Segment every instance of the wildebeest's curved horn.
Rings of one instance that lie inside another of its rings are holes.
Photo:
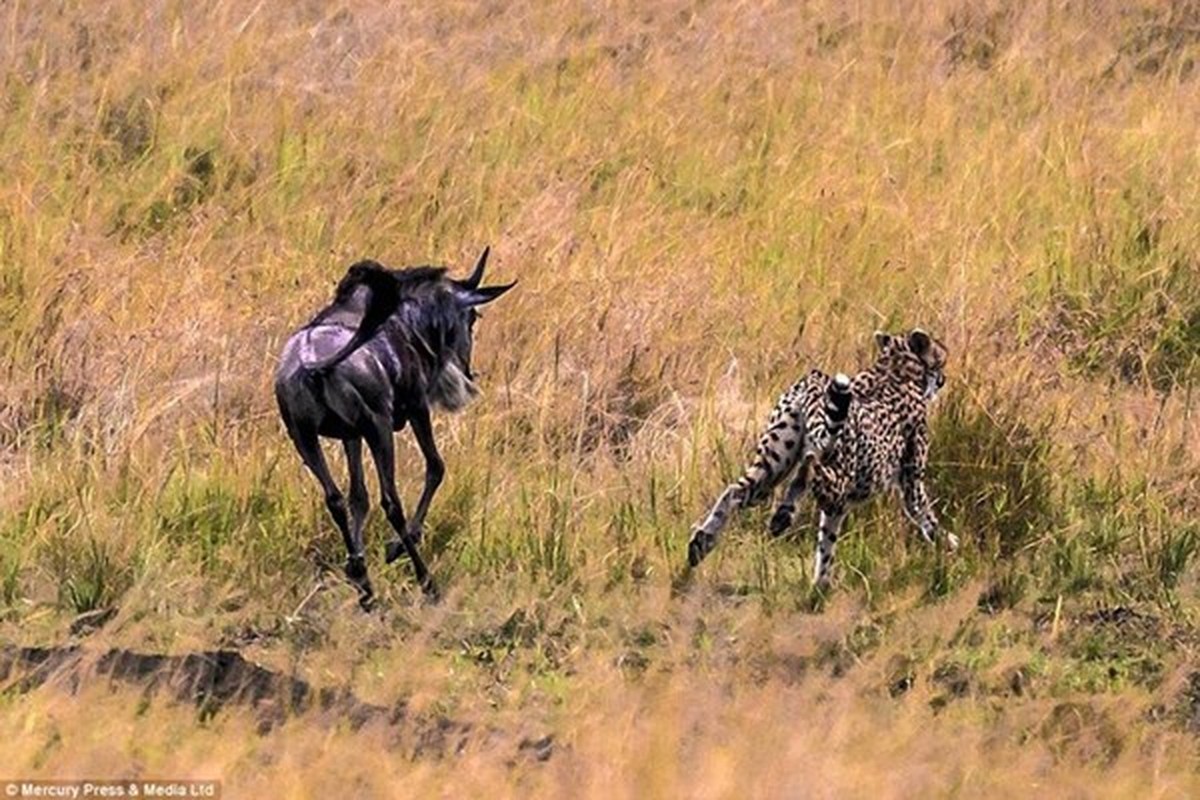
[[[485,267],[490,251],[490,246],[486,246],[482,252],[475,266],[473,271],[469,277],[459,282],[462,287],[466,289],[473,290],[479,287],[482,279]]]
[[[474,306],[486,304],[494,300],[511,289],[517,284],[516,279],[509,284],[489,286],[476,289],[468,293],[465,297],[466,304]]]

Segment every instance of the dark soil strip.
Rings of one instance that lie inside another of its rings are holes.
[[[328,725],[343,724],[356,731],[372,723],[390,730],[390,744],[413,758],[441,758],[460,753],[471,743],[494,741],[501,733],[493,729],[484,730],[442,715],[420,715],[410,712],[403,699],[390,708],[360,700],[347,688],[316,688],[302,678],[281,674],[248,661],[235,650],[218,650],[172,656],[140,653],[123,649],[111,649],[99,655],[75,645],[49,648],[0,646],[0,693],[27,693],[52,680],[75,692],[86,677],[108,678],[111,683],[141,687],[147,699],[162,693],[175,701],[195,704],[201,719],[209,719],[228,705],[251,707],[258,718],[258,732],[264,736],[290,716],[315,711],[320,721]],[[534,740],[522,739],[516,748],[517,760],[548,760],[554,751],[553,738],[547,736]]]

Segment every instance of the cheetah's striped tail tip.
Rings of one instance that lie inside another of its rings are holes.
[[[847,418],[852,399],[850,378],[843,373],[838,372],[830,381],[826,388],[826,399],[825,408],[832,432],[843,424]]]

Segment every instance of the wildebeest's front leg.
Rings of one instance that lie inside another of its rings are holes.
[[[382,507],[388,520],[399,540],[388,543],[385,560],[390,563],[396,559],[402,551],[406,552],[412,562],[415,574],[420,585],[427,595],[436,595],[436,588],[414,542],[406,529],[404,512],[395,484],[395,467],[394,446],[390,419],[373,417],[366,421],[364,433],[376,465],[382,498]]]
[[[429,410],[425,408],[413,413],[410,419],[413,432],[425,460],[426,467],[424,487],[408,529],[414,541],[420,543],[423,533],[423,524],[431,502],[444,477],[445,465],[436,447]]]

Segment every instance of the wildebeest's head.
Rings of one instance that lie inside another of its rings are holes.
[[[478,260],[470,276],[463,280],[449,280],[457,309],[457,315],[448,334],[447,346],[452,349],[468,378],[472,378],[471,359],[474,326],[480,315],[476,308],[491,302],[515,286],[516,281],[504,285],[481,286],[483,276],[490,248],[485,248]]]
[[[504,285],[482,286],[482,280],[490,248],[485,248],[470,275],[463,280],[447,279],[445,293],[439,293],[433,328],[439,341],[427,344],[437,347],[436,360],[440,366],[436,381],[430,392],[430,399],[449,410],[458,410],[477,392],[472,369],[473,336],[475,324],[479,317],[478,307],[491,302],[515,286],[516,281]]]
[[[450,410],[458,410],[476,393],[471,366],[474,324],[479,317],[478,307],[490,302],[511,289],[516,282],[503,285],[481,286],[490,248],[485,248],[470,275],[463,279],[450,279],[442,267],[420,267],[392,270],[372,261],[363,261],[351,266],[338,285],[335,300],[314,322],[319,322],[341,313],[357,317],[354,335],[338,352],[314,367],[321,370],[331,369],[387,326],[390,346],[406,345],[423,359],[427,367],[422,392],[429,400]]]

